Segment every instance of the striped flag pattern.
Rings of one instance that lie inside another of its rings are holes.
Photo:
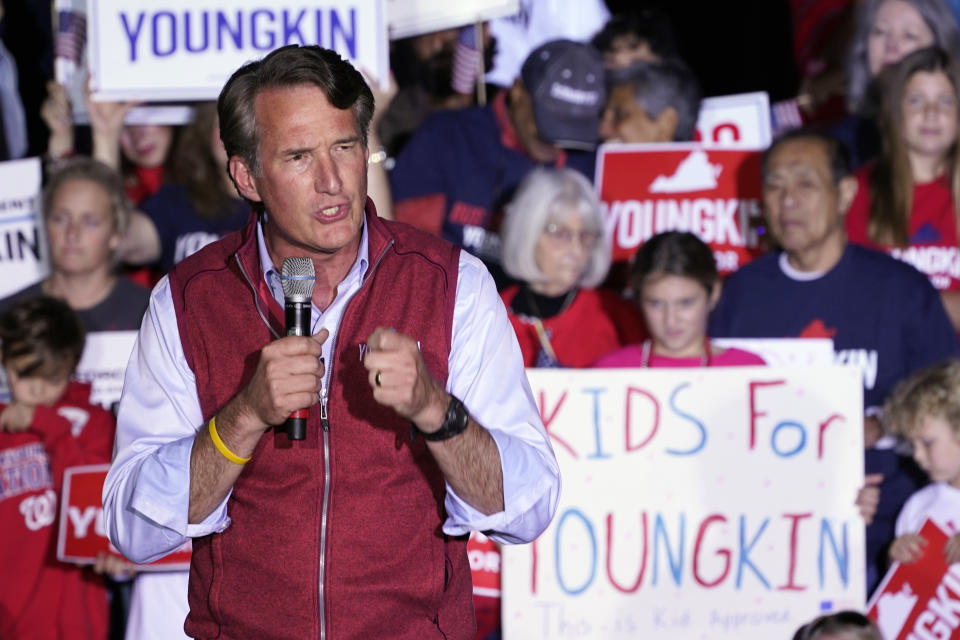
[[[55,52],[57,57],[68,59],[79,65],[85,47],[87,22],[85,14],[77,11],[62,11],[58,13],[58,28],[55,43]]]
[[[476,30],[474,26],[468,26],[461,29],[453,57],[453,67],[451,83],[452,87],[457,93],[466,95],[473,93],[477,78],[481,72],[482,59],[480,50],[476,47]]]

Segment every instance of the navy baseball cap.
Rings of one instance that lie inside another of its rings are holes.
[[[560,39],[548,42],[535,49],[526,59],[521,70],[521,79],[531,97],[534,117],[539,135],[545,141],[558,147],[577,149],[593,149],[597,144],[599,123],[606,99],[602,58],[600,53],[589,44]]]

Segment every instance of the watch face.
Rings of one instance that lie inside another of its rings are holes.
[[[451,400],[446,411],[444,422],[440,429],[435,432],[427,434],[423,434],[425,439],[435,441],[446,440],[463,432],[469,424],[469,416],[463,404],[455,397],[451,396]]]

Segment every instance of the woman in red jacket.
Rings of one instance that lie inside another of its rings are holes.
[[[605,279],[610,264],[611,248],[606,237],[599,203],[590,183],[576,171],[564,168],[536,168],[524,179],[507,209],[502,229],[504,270],[522,283],[505,289],[501,294],[528,367],[588,367],[600,356],[625,344],[640,341],[644,335],[642,320],[636,309],[613,292],[593,288]]]

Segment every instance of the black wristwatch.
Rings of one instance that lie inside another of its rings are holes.
[[[465,407],[461,401],[452,395],[446,411],[444,420],[440,429],[434,432],[427,433],[417,429],[424,439],[430,441],[443,441],[451,438],[465,431],[469,422],[469,415]]]

